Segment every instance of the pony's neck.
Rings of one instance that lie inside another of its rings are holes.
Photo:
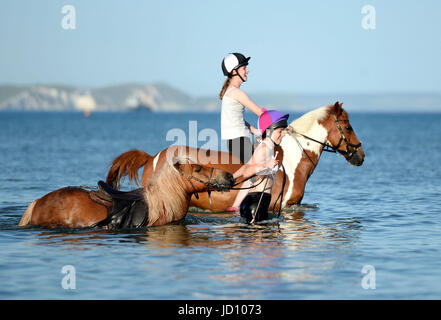
[[[295,131],[299,133],[321,142],[324,143],[327,141],[328,131],[324,125],[324,124],[329,118],[332,110],[330,106],[326,106],[314,110],[293,121],[291,124]],[[311,148],[307,148],[317,152],[321,144],[314,143],[319,146],[312,145],[312,141],[305,138],[301,136],[297,136],[297,138],[302,144],[304,148],[311,146]]]
[[[285,168],[287,177],[289,181],[289,186],[284,198],[284,207],[287,203],[299,203],[303,197],[305,186],[307,181],[317,165],[323,150],[323,146],[300,135],[293,136],[289,135],[283,138],[281,144],[283,151],[283,164]],[[329,108],[323,107],[307,114],[298,119],[291,124],[295,131],[325,144],[328,138],[328,132],[323,124],[329,116]]]
[[[303,135],[289,135],[284,137],[281,144],[284,151],[284,166],[285,164],[285,160],[291,164],[291,166],[297,166],[301,157],[308,158],[304,153],[307,152],[311,158],[313,156],[319,159],[323,150],[323,145],[303,136],[306,136],[322,143],[326,143],[328,139],[328,131],[324,125],[324,123],[329,117],[329,107],[323,107],[306,114],[300,118],[292,122],[291,125],[294,129],[294,130]]]
[[[149,225],[154,225],[156,221],[161,224],[164,224],[183,219],[188,211],[190,199],[192,194],[188,191],[185,182],[183,181],[184,177],[171,165],[167,165],[160,170],[160,171],[151,181],[148,185],[144,187],[144,196],[149,208]]]

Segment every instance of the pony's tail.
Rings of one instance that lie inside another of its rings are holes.
[[[18,225],[19,226],[25,226],[29,224],[31,220],[32,214],[34,207],[38,200],[39,199],[35,200],[28,206],[23,215]]]
[[[121,179],[126,176],[128,176],[131,183],[139,184],[139,179],[138,172],[139,168],[147,163],[153,157],[143,151],[134,149],[126,152],[120,155],[112,161],[112,165],[107,175],[106,183],[112,186],[113,188],[118,189],[120,188]]]

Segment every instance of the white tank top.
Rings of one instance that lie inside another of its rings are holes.
[[[221,140],[228,140],[237,138],[242,137],[250,137],[250,132],[244,121],[244,106],[238,101],[227,96],[227,93],[233,89],[236,89],[236,87],[230,87],[225,93],[222,100],[221,115]]]

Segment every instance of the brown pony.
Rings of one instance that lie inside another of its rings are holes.
[[[185,218],[192,195],[198,192],[210,190],[220,190],[225,191],[232,187],[234,180],[232,174],[219,169],[192,163],[186,163],[182,160],[171,164],[165,164],[139,192],[141,201],[146,209],[144,214],[145,226],[155,226],[168,224]],[[109,218],[107,207],[91,198],[91,192],[79,187],[66,187],[54,191],[32,202],[28,207],[22,217],[19,226],[35,225],[52,228],[57,227],[82,228],[96,225]],[[121,197],[122,192],[116,195]],[[114,199],[110,200],[115,204]]]
[[[277,178],[272,190],[272,197],[270,209],[279,209],[280,204],[275,205],[279,195],[283,194],[282,208],[291,206],[300,203],[303,197],[306,183],[317,165],[323,150],[337,152],[344,156],[348,163],[357,166],[361,166],[365,157],[363,149],[349,121],[349,116],[340,103],[336,102],[335,104],[315,109],[292,122],[290,125],[296,133],[284,137],[279,147],[274,150],[278,153],[277,159],[282,165],[277,174]],[[236,157],[226,152],[199,149],[182,146],[172,146],[158,153],[153,157],[142,151],[132,150],[122,154],[114,160],[107,176],[107,183],[118,188],[121,178],[127,175],[131,181],[138,181],[138,169],[144,165],[142,177],[142,185],[146,185],[151,178],[166,162],[167,157],[182,154],[188,155],[196,161],[233,173],[239,169],[241,165]],[[211,205],[208,193],[202,193],[200,199],[191,199],[191,205],[205,210],[224,211],[231,206],[236,196],[237,190],[227,193],[215,192],[211,194]]]

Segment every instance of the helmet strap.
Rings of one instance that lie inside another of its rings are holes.
[[[244,82],[246,82],[246,79],[245,81],[239,73],[238,74],[238,69],[235,69],[232,71],[236,70],[236,74],[231,75],[231,77],[238,76],[239,76],[240,79]]]
[[[268,130],[267,128],[267,133],[269,129],[269,134],[265,135],[273,142],[274,145],[278,147],[279,145],[280,147],[280,142],[279,144],[275,143],[276,142],[272,139],[272,135],[275,130],[274,128],[269,128]]]
[[[271,141],[272,141],[274,145],[278,147],[279,146],[281,145],[276,143],[275,142],[272,138],[273,137],[269,137]]]
[[[277,147],[281,144],[277,144],[272,138],[272,135],[274,131],[272,128],[269,136],[268,136],[270,140],[271,140],[275,147],[276,145]]]
[[[272,139],[272,135],[274,131],[274,129],[270,128],[266,130],[266,137],[267,137],[271,140],[274,145],[275,146],[279,146],[279,144],[275,143],[276,142]]]

